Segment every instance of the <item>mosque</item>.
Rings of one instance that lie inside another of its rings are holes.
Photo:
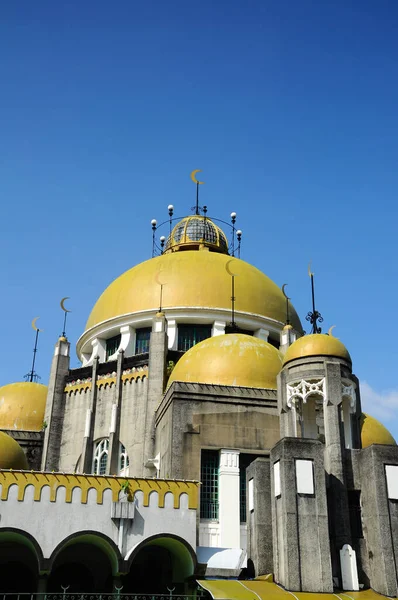
[[[30,380],[0,387],[0,591],[5,599],[18,593],[49,595],[66,600],[89,594],[92,599],[105,594],[186,598],[204,595],[219,599],[290,598],[308,600],[308,592],[339,600],[398,595],[398,447],[385,426],[362,412],[359,385],[348,349],[331,333],[320,333],[315,305],[310,315],[312,333],[305,335],[299,317],[283,290],[252,265],[239,258],[241,233],[236,227],[236,215],[232,212],[230,224],[208,217],[206,207],[199,208],[198,195],[194,214],[177,220],[170,204],[169,219],[161,226],[152,220],[153,257],[117,277],[96,301],[75,347],[82,366],[70,369],[70,343],[64,333],[55,344],[48,386]]]

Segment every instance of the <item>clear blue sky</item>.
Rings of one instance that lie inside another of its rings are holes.
[[[179,215],[188,212],[194,201],[194,187],[188,176],[193,168],[203,168],[203,199],[212,214],[226,219],[232,210],[238,211],[238,224],[244,231],[242,257],[260,268],[280,285],[285,282],[304,323],[311,302],[307,266],[311,258],[316,280],[318,307],[325,319],[325,330],[335,323],[334,333],[350,348],[356,374],[362,379],[366,410],[382,419],[398,438],[397,321],[398,59],[398,5],[396,0],[316,0],[187,2],[81,1],[62,2],[24,0],[0,4],[0,256],[2,281],[1,308],[0,385],[21,379],[30,367],[34,334],[29,323],[40,314],[41,335],[37,369],[46,384],[54,344],[63,327],[59,299],[71,296],[68,336],[75,343],[98,296],[114,277],[151,255],[150,219],[167,217],[167,205],[172,201]],[[72,366],[79,365],[73,354]]]

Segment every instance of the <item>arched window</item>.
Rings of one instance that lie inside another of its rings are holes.
[[[93,473],[97,475],[105,475],[106,473],[108,455],[109,447],[109,438],[105,438],[97,442],[95,450],[93,464]]]
[[[109,438],[103,438],[96,443],[93,462],[93,474],[100,475],[106,475],[109,448]],[[119,462],[118,466],[119,470],[118,475],[125,476],[129,476],[129,458],[125,446],[121,443],[119,443]]]
[[[125,446],[121,443],[120,442],[119,461],[119,475],[124,476],[129,476],[129,459]]]

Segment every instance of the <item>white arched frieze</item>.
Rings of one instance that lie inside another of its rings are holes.
[[[323,399],[325,403],[326,399],[326,390],[325,378],[313,379],[307,381],[303,379],[302,380],[291,384],[287,384],[287,407],[292,408],[296,398],[304,403],[306,403],[309,396],[316,395],[320,395]]]

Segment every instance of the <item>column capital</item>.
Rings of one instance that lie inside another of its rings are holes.
[[[240,451],[235,449],[220,449],[220,461],[219,466],[220,472],[225,474],[229,473],[234,474],[239,474],[239,457]]]

